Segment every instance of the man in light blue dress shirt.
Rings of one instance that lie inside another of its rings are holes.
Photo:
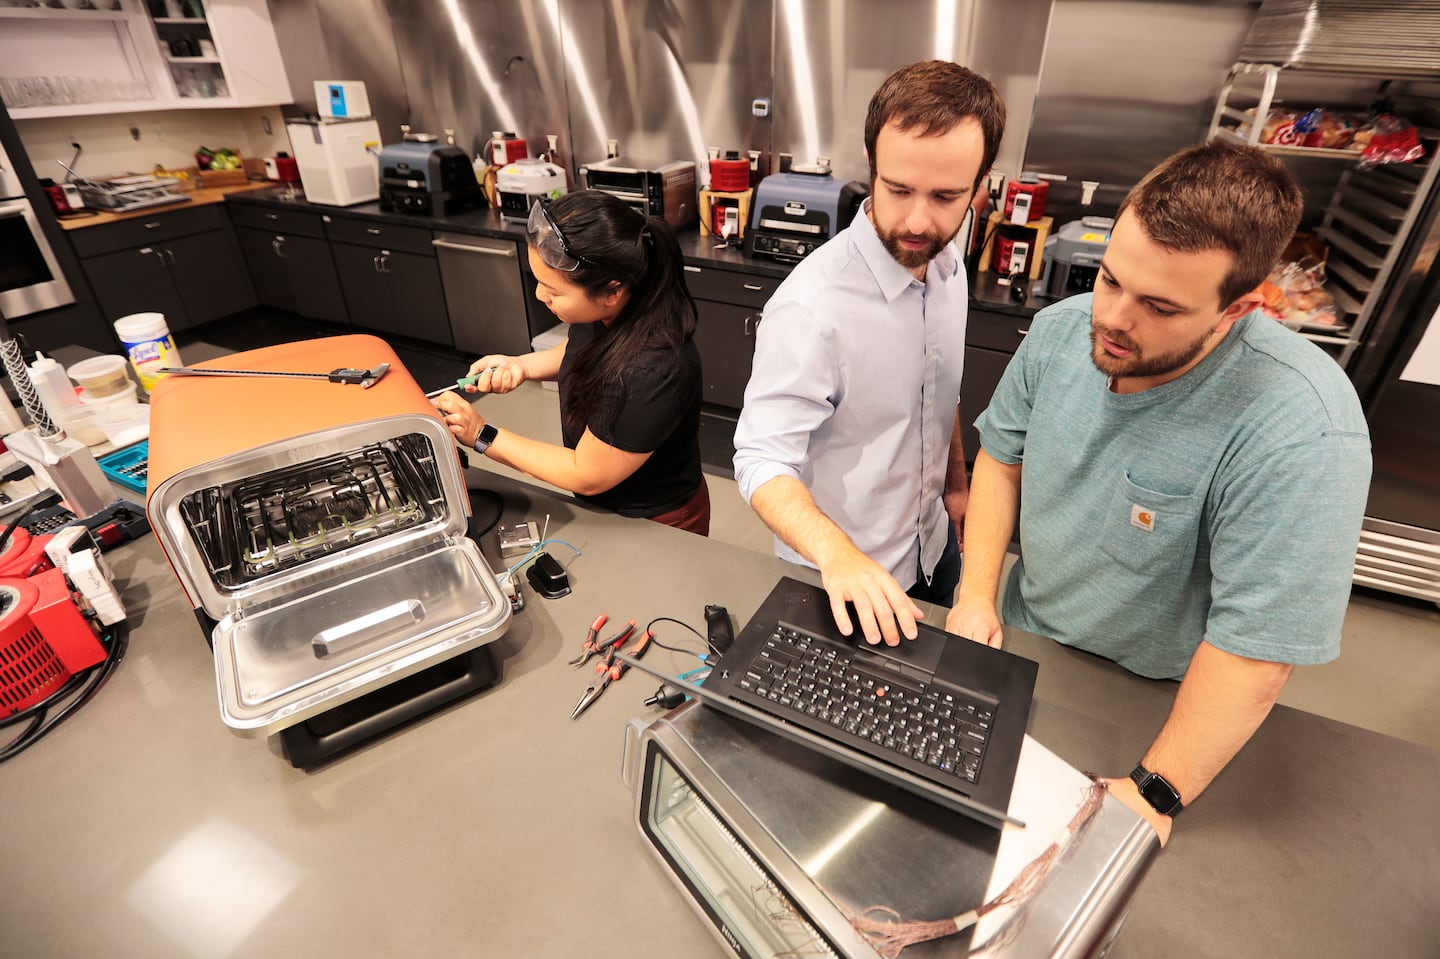
[[[883,82],[870,102],[864,137],[871,171],[871,195],[852,224],[797,266],[766,306],[736,437],[735,472],[741,493],[776,535],[777,556],[819,569],[838,625],[847,636],[854,630],[845,602],[852,602],[866,641],[893,644],[916,635],[917,598],[949,605],[960,574],[959,536],[968,492],[959,410],[968,290],[962,254],[952,242],[998,149],[1004,126],[1005,108],[994,85],[961,65],[928,60],[899,69]]]

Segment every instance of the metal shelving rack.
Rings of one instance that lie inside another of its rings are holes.
[[[1330,246],[1326,269],[1326,288],[1334,297],[1338,322],[1334,330],[1311,326],[1299,332],[1333,352],[1341,367],[1348,368],[1375,317],[1382,295],[1394,274],[1425,199],[1432,193],[1440,166],[1432,157],[1412,164],[1379,165],[1365,170],[1358,166],[1359,151],[1261,144],[1259,139],[1282,76],[1301,68],[1239,61],[1233,66],[1219,95],[1208,136],[1235,139],[1286,157],[1323,158],[1350,164],[1341,175],[1315,234]],[[1376,80],[1376,96],[1389,95],[1392,78],[1348,69],[1305,68],[1305,72]],[[1234,104],[1238,83],[1245,88],[1237,92],[1243,99],[1255,101],[1253,115]],[[1433,145],[1436,133],[1422,130],[1422,137]]]

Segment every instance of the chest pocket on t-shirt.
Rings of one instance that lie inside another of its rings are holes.
[[[1203,497],[1197,494],[1180,495],[1157,492],[1131,482],[1128,472],[1122,478],[1103,519],[1099,542],[1105,553],[1126,567],[1137,572],[1158,573],[1165,565],[1177,562],[1188,568],[1195,553],[1198,533],[1197,524]]]

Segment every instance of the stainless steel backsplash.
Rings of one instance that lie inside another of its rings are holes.
[[[1204,135],[1210,108],[1259,4],[1252,0],[884,0],[692,0],[270,0],[299,112],[314,109],[313,80],[363,79],[386,140],[398,139],[401,121],[431,133],[453,128],[462,147],[477,152],[493,130],[515,131],[530,140],[532,156],[553,132],[569,169],[604,156],[606,139],[618,140],[621,155],[637,165],[689,158],[703,165],[706,147],[791,153],[798,163],[829,155],[839,176],[864,179],[863,124],[865,105],[881,79],[899,65],[936,55],[968,64],[997,82],[1011,117],[997,166],[1009,176],[1028,169],[1102,181],[1117,196],[1167,153]],[[758,98],[771,101],[770,117],[754,117],[750,105]]]

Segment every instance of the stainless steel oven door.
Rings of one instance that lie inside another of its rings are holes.
[[[71,289],[42,230],[30,200],[22,198],[0,199],[0,313],[11,320],[76,302]]]

